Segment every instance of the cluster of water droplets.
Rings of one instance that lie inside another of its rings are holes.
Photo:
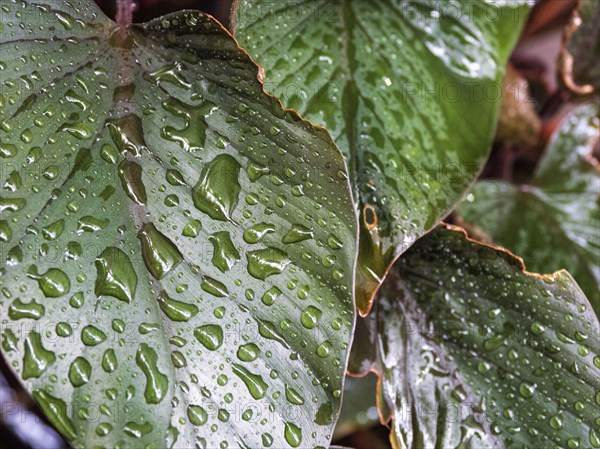
[[[0,157],[12,168],[2,180],[0,235],[4,257],[1,277],[3,321],[2,348],[47,415],[67,438],[83,448],[92,440],[99,446],[129,447],[164,436],[169,443],[232,447],[236,444],[290,446],[326,444],[339,398],[352,319],[351,286],[354,244],[354,219],[341,159],[326,135],[279,108],[275,100],[263,94],[256,80],[256,68],[215,23],[197,14],[184,14],[136,28],[114,30],[91,11],[57,11],[20,1],[1,7],[15,21],[3,23],[1,48],[16,56],[11,63],[1,63],[0,74],[22,87],[17,98],[2,97]],[[47,29],[35,29],[18,14],[35,7]],[[34,56],[54,57],[43,47],[61,45],[53,66],[38,62]],[[186,41],[189,30],[204,34],[206,42]],[[32,41],[55,32],[56,39]],[[19,22],[21,31],[7,30]],[[13,38],[24,43],[5,43]]]

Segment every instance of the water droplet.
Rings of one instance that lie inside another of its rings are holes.
[[[69,292],[70,288],[70,282],[66,273],[59,269],[55,268],[51,268],[44,274],[38,274],[37,267],[33,264],[28,271],[28,276],[38,281],[38,284],[43,293],[47,297],[59,297]]]
[[[287,244],[296,243],[311,239],[313,238],[314,234],[313,230],[302,225],[298,224],[293,224],[292,227],[283,238],[282,242]]]
[[[28,319],[32,319],[37,320],[44,316],[45,312],[45,309],[43,305],[38,303],[33,299],[28,303],[22,302],[20,298],[16,298],[11,304],[8,311],[8,315],[11,320]]]
[[[159,295],[158,299],[161,309],[172,321],[183,322],[187,322],[199,312],[199,308],[195,305],[172,299],[164,292]]]
[[[127,422],[123,429],[126,434],[131,437],[141,439],[146,435],[152,432],[153,427],[150,423],[146,422],[141,423],[137,422]]]
[[[182,235],[186,237],[190,237],[193,238],[197,236],[202,228],[201,222],[199,220],[193,219],[186,224],[182,231]]]
[[[247,169],[247,174],[251,182],[255,182],[261,177],[270,173],[268,168],[257,164],[253,162],[249,162]]]
[[[144,396],[148,404],[156,404],[160,403],[167,393],[168,387],[168,380],[167,376],[160,372],[157,365],[158,361],[158,355],[151,347],[144,343],[141,343],[136,354],[136,363],[146,377],[146,384]]]
[[[274,303],[275,299],[279,297],[282,293],[282,292],[278,287],[274,286],[265,292],[261,299],[261,300],[265,305],[270,306]]]
[[[237,357],[241,360],[245,362],[250,362],[255,360],[260,354],[260,350],[256,344],[252,343],[246,343],[248,344],[241,345],[238,349],[237,353]]]
[[[327,357],[330,353],[332,347],[332,343],[330,341],[326,340],[318,346],[316,350],[316,354],[320,357],[323,358]]]
[[[254,225],[246,230],[243,235],[243,238],[246,243],[253,244],[260,242],[266,235],[275,231],[274,225],[266,223],[261,223]]]
[[[549,422],[551,427],[556,430],[560,430],[562,428],[563,424],[563,420],[561,416],[559,415],[555,415],[550,418]]]
[[[263,280],[270,276],[282,273],[290,262],[288,255],[284,252],[276,248],[267,248],[258,250],[247,252],[248,267],[247,268],[250,275],[258,279]]]
[[[69,379],[71,383],[74,387],[80,387],[90,381],[92,368],[88,360],[82,357],[78,357],[71,363],[68,375]]]
[[[146,144],[144,139],[144,135],[141,118],[134,114],[129,114],[119,118],[108,120],[107,123],[112,139],[119,151],[123,153],[128,152],[137,157],[141,156],[142,149],[146,149]]]
[[[81,234],[84,232],[96,232],[101,230],[105,228],[109,223],[109,219],[100,219],[90,216],[83,216],[78,222],[78,227],[77,234]]]
[[[140,238],[143,257],[146,267],[153,277],[160,279],[179,264],[183,260],[183,256],[173,242],[160,232],[156,228],[153,223],[145,223],[138,234],[139,240]]]
[[[201,289],[217,297],[227,297],[229,294],[228,290],[225,285],[218,281],[208,276],[204,276],[201,283]]]
[[[225,231],[221,231],[211,235],[209,239],[213,246],[214,251],[213,252],[212,262],[220,271],[224,273],[230,270],[236,262],[241,258],[231,239],[229,232]]]
[[[55,354],[51,351],[45,349],[42,343],[41,335],[37,332],[31,331],[25,339],[24,345],[23,368],[22,376],[24,380],[31,378],[39,378],[45,371],[56,359]]]
[[[118,167],[118,171],[122,187],[131,200],[140,205],[145,205],[147,201],[147,194],[142,179],[142,167],[134,161],[123,160]]]
[[[259,334],[263,337],[272,340],[276,341],[286,348],[289,348],[289,346],[285,340],[277,331],[275,324],[269,321],[257,319]]]
[[[104,353],[102,359],[102,366],[105,372],[110,373],[116,370],[118,366],[118,364],[115,352],[113,349],[107,349]]]
[[[268,385],[264,381],[260,375],[254,374],[241,365],[234,363],[233,366],[233,372],[243,381],[252,397],[257,400],[262,399],[265,395],[268,389]]]
[[[76,433],[73,423],[69,416],[66,403],[62,400],[51,395],[43,389],[37,389],[32,392],[33,397],[40,407],[48,419],[54,426],[67,440],[71,441],[75,439]]]
[[[287,442],[293,447],[297,447],[301,444],[302,440],[302,433],[300,428],[294,424],[290,422],[286,422],[285,425],[284,435]]]
[[[286,399],[291,403],[295,405],[303,405],[305,401],[303,397],[293,388],[287,385],[285,387],[285,391]]]
[[[536,386],[525,382],[522,382],[519,387],[519,391],[521,395],[522,396],[526,398],[531,398],[535,392]]]
[[[187,415],[191,423],[196,426],[202,426],[207,422],[208,418],[208,414],[204,408],[198,405],[189,405],[187,411]]]
[[[322,315],[322,311],[314,306],[309,306],[305,309],[304,309],[301,315],[301,322],[304,327],[308,329],[313,329],[317,324]]]
[[[81,335],[81,339],[84,344],[88,346],[95,346],[105,341],[107,337],[105,333],[96,327],[92,325],[86,325],[82,330]]]
[[[115,247],[107,247],[95,261],[97,272],[97,277],[95,285],[95,293],[97,296],[106,295],[112,296],[125,302],[131,302],[134,298],[137,285],[137,276],[129,257],[122,251]]]
[[[192,196],[194,204],[197,208],[215,220],[226,221],[231,219],[231,215],[237,205],[239,193],[241,189],[238,179],[239,171],[241,167],[239,163],[231,156],[227,154],[221,154],[217,156],[203,168],[199,180],[192,190]]]
[[[198,327],[194,330],[194,334],[198,341],[202,344],[208,349],[212,351],[216,350],[222,345],[223,341],[223,330],[219,325],[211,324],[201,326]]]
[[[64,230],[64,219],[60,219],[42,229],[42,233],[43,237],[47,240],[53,240],[57,238],[61,235]]]

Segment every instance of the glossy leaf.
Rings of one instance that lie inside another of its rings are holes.
[[[468,199],[457,209],[466,221],[478,226],[496,242],[523,256],[529,268],[536,271],[567,269],[572,274],[588,297],[596,312],[600,314],[600,261],[598,256],[600,249],[600,165],[592,156],[593,146],[598,144],[600,129],[599,108],[593,105],[582,105],[565,118],[549,144],[534,177],[529,184],[519,186],[501,182],[485,181],[477,183]]]
[[[564,271],[542,276],[525,272],[522,261],[504,249],[484,245],[468,239],[461,229],[448,227],[437,229],[414,245],[398,262],[382,287],[375,310],[367,319],[372,330],[370,338],[375,342],[370,354],[352,354],[372,361],[362,366],[380,372],[383,401],[381,413],[393,421],[392,443],[399,448],[443,447],[448,448],[600,447],[598,412],[600,404],[600,325],[587,300],[570,275]],[[368,331],[356,337],[369,338]]]
[[[433,227],[446,215],[476,177],[485,159],[495,131],[504,67],[527,14],[527,1],[483,1],[463,0],[449,4],[435,0],[305,1],[279,3],[266,0],[240,0],[236,23],[236,35],[242,45],[266,70],[266,87],[285,103],[316,123],[326,126],[347,158],[360,216],[361,235],[357,276],[357,304],[362,315],[368,312],[374,294],[392,262],[418,238]]]
[[[53,424],[77,447],[328,447],[337,415],[354,312],[352,301],[356,222],[343,158],[327,134],[287,110],[263,91],[256,65],[219,24],[201,13],[182,12],[139,25],[119,27],[101,14],[93,2],[0,0],[2,15],[0,50],[1,99],[2,211],[2,351]]]

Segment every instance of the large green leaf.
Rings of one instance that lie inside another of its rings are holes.
[[[599,107],[594,105],[581,105],[568,115],[554,135],[530,184],[518,186],[502,182],[486,181],[477,183],[469,197],[457,210],[465,220],[482,228],[495,241],[522,256],[531,270],[540,271],[567,269],[572,274],[588,297],[596,312],[600,313],[600,166],[592,156],[593,146],[598,144],[600,130]]]
[[[363,330],[371,329],[372,355],[358,351],[354,355],[363,360],[363,369],[369,368],[381,374],[382,415],[393,420],[392,440],[396,448],[554,448],[600,448],[600,325],[586,298],[568,273],[564,271],[542,276],[525,272],[522,261],[505,250],[471,241],[460,229],[439,228],[418,242],[398,262],[383,285],[375,308]],[[369,332],[364,332],[356,337],[369,339]]]
[[[495,130],[504,66],[527,13],[527,0],[501,1],[465,0],[449,3],[432,0],[311,0],[276,3],[269,0],[240,0],[235,33],[242,46],[265,68],[267,89],[276,94],[287,106],[295,108],[310,120],[327,127],[347,158],[360,214],[361,235],[357,276],[357,304],[362,315],[368,312],[374,294],[392,262],[420,236],[432,228],[453,206],[476,177],[485,159]]]
[[[0,52],[2,191],[2,296],[0,304],[3,352],[49,418],[78,447],[303,447],[328,446],[337,415],[354,314],[352,296],[357,227],[343,158],[327,134],[282,108],[278,101],[263,92],[256,65],[219,24],[201,13],[183,12],[140,25],[119,27],[103,15],[92,2],[0,0],[2,15]]]

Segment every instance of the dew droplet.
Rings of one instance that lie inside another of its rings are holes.
[[[194,331],[194,334],[198,341],[202,344],[208,349],[212,351],[216,350],[222,345],[223,341],[223,332],[222,328],[218,325],[212,324],[208,324],[197,327]]]
[[[231,219],[231,215],[237,205],[239,193],[241,189],[238,179],[239,171],[241,167],[239,163],[230,155],[226,154],[220,154],[214,158],[211,162],[207,163],[201,172],[199,180],[192,190],[192,197],[195,207],[215,220],[226,221]]]
[[[173,269],[183,260],[183,256],[173,242],[160,232],[156,228],[153,223],[145,223],[141,228],[138,234],[141,244],[143,258],[147,269],[156,279],[160,279],[166,274]]]
[[[265,396],[268,389],[268,385],[264,381],[260,375],[254,374],[241,365],[234,363],[233,366],[233,372],[243,381],[247,388],[251,396],[256,400],[261,399]]]
[[[250,275],[258,279],[263,280],[270,276],[282,273],[290,262],[287,253],[284,252],[276,248],[266,248],[258,250],[247,252],[248,267],[247,268]]]
[[[158,370],[158,355],[151,347],[144,343],[141,343],[136,354],[136,363],[146,377],[146,384],[144,396],[148,404],[156,404],[160,403],[167,393],[168,387],[168,377]]]
[[[24,345],[23,368],[22,376],[24,380],[31,378],[37,378],[41,376],[51,364],[53,364],[56,359],[55,353],[44,348],[41,336],[38,332],[32,331],[25,337]]]
[[[98,257],[95,262],[97,273],[97,277],[95,285],[95,293],[97,296],[106,295],[112,296],[125,302],[130,302],[134,299],[138,279],[132,264],[128,256],[121,250],[115,247],[107,247]]]

